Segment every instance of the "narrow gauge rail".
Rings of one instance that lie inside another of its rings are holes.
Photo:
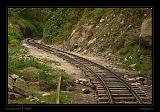
[[[79,68],[83,71],[84,71],[86,75],[90,80],[91,82],[95,87],[98,99],[98,104],[151,104],[150,98],[147,97],[146,92],[142,91],[139,87],[135,85],[131,85],[131,84],[120,77],[119,76],[103,66],[100,65],[84,58],[78,56],[64,51],[59,50],[49,46],[35,42],[34,39],[26,39],[26,42],[30,45],[34,46],[45,51],[53,54],[65,60]]]

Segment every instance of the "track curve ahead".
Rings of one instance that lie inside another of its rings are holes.
[[[86,75],[90,80],[91,82],[95,87],[98,99],[98,103],[101,104],[151,104],[151,102],[149,98],[147,97],[146,92],[142,91],[138,86],[134,85],[132,85],[128,82],[120,77],[115,73],[106,68],[105,67],[86,59],[70,53],[51,47],[48,46],[40,43],[35,42],[35,40],[33,39],[26,39],[26,43],[33,46],[43,50],[47,52],[51,53],[67,61],[77,67],[81,69]]]

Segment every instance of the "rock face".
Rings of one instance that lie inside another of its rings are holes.
[[[73,30],[71,34],[70,45],[72,45],[72,46],[76,44],[78,46],[86,39],[92,36],[93,34],[92,29],[93,25],[85,25],[87,24],[83,25],[79,25],[79,23],[76,28]]]
[[[152,45],[152,18],[147,18],[149,19],[145,19],[142,24],[141,29],[140,37],[146,42],[150,45]]]

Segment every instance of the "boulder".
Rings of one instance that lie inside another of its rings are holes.
[[[90,90],[85,88],[86,89],[82,89],[82,92],[85,94],[89,94],[90,92]]]
[[[140,82],[142,84],[144,84],[144,80],[146,84],[146,79],[143,77],[137,77],[136,80]]]
[[[135,83],[136,79],[134,78],[126,78],[130,81],[134,81]]]
[[[85,79],[79,79],[80,84],[85,85],[89,82]]]
[[[142,24],[141,27],[141,31],[140,36],[143,40],[145,42],[149,44],[150,45],[152,45],[152,18],[147,18],[149,19],[145,19]]]

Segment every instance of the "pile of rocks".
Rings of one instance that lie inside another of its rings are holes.
[[[89,83],[91,82],[86,79],[83,79],[81,78],[79,79],[74,80],[74,83],[83,85],[84,86],[91,87],[94,91],[96,88],[93,84]],[[84,88],[80,90],[85,94],[89,94],[91,92],[90,89],[86,88]]]
[[[147,79],[143,77],[137,77],[139,76],[135,77],[129,77],[128,75],[124,75],[125,76],[123,77],[129,81],[133,82],[137,82],[143,85],[146,85],[147,83]]]
[[[26,96],[24,97],[31,96],[33,95],[29,93],[24,91],[24,90],[21,89],[15,86],[18,84],[26,84],[26,82],[23,78],[22,80],[23,76],[20,77],[15,74],[11,75],[8,77],[8,98],[11,99],[23,97]]]
[[[25,91],[15,86],[18,84],[23,84],[21,83],[26,84],[27,84],[27,81],[24,80],[22,75],[20,78],[18,75],[14,74],[13,75],[9,75],[8,80],[8,98],[11,99],[26,97],[26,100],[28,100],[32,102],[40,103],[44,104],[47,102],[43,101],[42,101],[38,98],[33,96],[32,94]],[[46,93],[42,94],[42,98],[43,97],[50,95],[50,93]]]
[[[85,79],[84,79],[80,78],[82,79],[77,79],[74,81],[76,84],[80,84],[85,86],[89,86],[90,85],[89,81],[88,81]]]

